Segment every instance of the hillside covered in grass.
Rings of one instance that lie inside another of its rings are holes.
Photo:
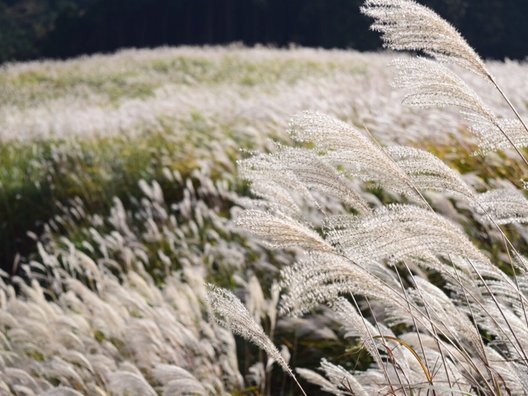
[[[256,152],[276,151],[276,142],[289,144],[288,123],[292,116],[306,110],[325,112],[372,134],[382,144],[404,143],[431,151],[464,175],[464,179],[477,190],[516,184],[528,177],[510,151],[481,156],[465,121],[454,110],[412,110],[402,105],[403,94],[390,86],[394,76],[391,53],[370,54],[342,51],[224,47],[199,48],[184,47],[121,51],[115,55],[84,57],[62,62],[50,61],[8,64],[0,70],[0,258],[5,277],[0,286],[0,393],[21,395],[42,394],[90,394],[109,395],[142,394],[258,394],[265,388],[274,395],[295,392],[290,381],[268,363],[264,355],[211,322],[204,304],[206,281],[232,289],[243,299],[294,366],[314,369],[324,357],[349,369],[366,369],[371,362],[359,344],[345,342],[343,333],[323,308],[309,318],[277,318],[279,270],[292,261],[297,251],[271,252],[230,222],[251,195],[247,183],[238,178],[236,161]],[[428,196],[431,205],[464,229],[471,240],[506,269],[508,257],[500,247],[502,237],[479,222],[477,211],[439,193]],[[516,104],[524,112],[528,111],[528,65],[516,62],[488,64]],[[402,198],[369,183],[356,186],[373,206]],[[509,110],[488,85],[466,74],[499,115]],[[519,225],[511,225],[505,230],[519,249],[527,246],[528,233]]]

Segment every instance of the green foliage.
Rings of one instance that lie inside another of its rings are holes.
[[[47,35],[55,28],[55,22],[59,16],[70,15],[77,15],[94,0],[22,0],[16,1],[8,0],[0,3],[0,63],[7,61],[29,59],[45,55],[42,51],[42,44],[46,39]]]

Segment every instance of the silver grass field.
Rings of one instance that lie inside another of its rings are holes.
[[[378,54],[296,48],[190,47],[124,51],[69,60],[6,64],[0,70],[0,219],[0,239],[18,244],[3,249],[8,265],[0,278],[0,395],[363,395],[528,395],[528,165],[528,65],[522,62],[484,62],[452,26],[414,0],[366,0],[361,11],[372,19],[372,29],[380,33],[387,50]]]

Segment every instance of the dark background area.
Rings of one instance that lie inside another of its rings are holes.
[[[126,47],[153,47],[165,45],[196,44],[221,44],[240,42],[249,45],[260,43],[282,47],[294,43],[298,45],[331,48],[352,48],[360,50],[376,50],[380,44],[378,35],[368,30],[370,21],[358,12],[363,0],[0,0],[0,62],[44,58],[62,58],[98,52],[109,52]],[[523,59],[528,56],[528,0],[418,0],[432,8],[455,25],[483,57],[500,59],[507,58]]]

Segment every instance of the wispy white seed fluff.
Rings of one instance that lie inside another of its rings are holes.
[[[344,173],[350,177],[355,177],[365,181],[372,181],[391,191],[411,197],[418,201],[421,201],[410,184],[407,175],[394,162],[380,146],[369,137],[352,126],[333,117],[319,113],[305,112],[294,117],[290,123],[290,133],[295,140],[302,142],[311,142],[315,144],[317,150],[322,150],[326,161],[336,167],[341,168]]]
[[[400,168],[406,173],[415,187],[423,191],[435,191],[440,192],[467,200],[472,200],[475,194],[469,186],[464,181],[458,172],[448,166],[437,157],[426,151],[415,148],[403,146],[388,146],[387,151],[395,161]]]
[[[528,223],[528,201],[524,195],[523,192],[512,186],[510,188],[506,188],[491,190],[478,196],[474,204],[477,212],[484,216],[485,219],[489,214],[498,224]]]
[[[299,247],[304,249],[324,252],[333,250],[332,246],[327,243],[321,236],[307,226],[285,215],[281,216],[272,214],[259,210],[246,210],[239,214],[236,220],[236,224],[244,229],[254,236],[260,239],[268,246],[275,249],[280,248]]]
[[[481,59],[455,28],[429,8],[418,3],[413,0],[366,0],[361,10],[365,14],[375,19],[371,29],[381,32],[385,46],[395,50],[420,51],[442,61],[450,61],[468,69],[488,79],[489,72]]]
[[[279,364],[284,371],[288,374],[297,382],[296,378],[280,351],[275,346],[271,340],[264,332],[261,326],[254,320],[249,312],[236,296],[228,290],[219,288],[213,285],[208,285],[208,301],[214,320],[222,326],[228,328],[245,339],[253,343],[267,353],[270,358]]]

